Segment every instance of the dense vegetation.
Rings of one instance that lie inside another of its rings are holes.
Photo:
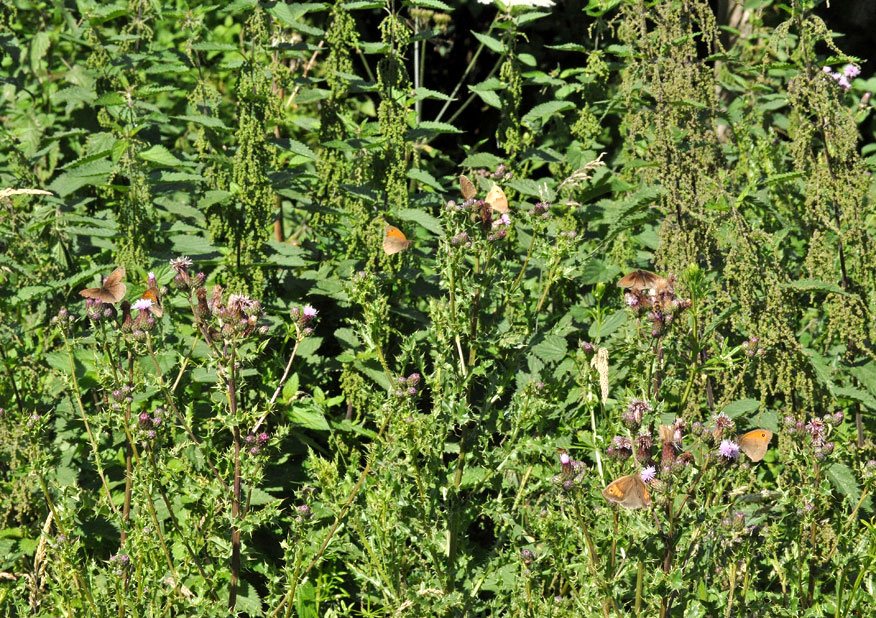
[[[393,616],[873,616],[876,539],[871,495],[876,484],[876,249],[870,90],[876,87],[862,58],[851,57],[808,0],[721,2],[716,13],[706,0],[480,1],[398,0],[325,3],[12,0],[0,11],[0,281],[0,616],[228,616]]]

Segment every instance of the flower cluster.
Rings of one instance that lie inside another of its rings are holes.
[[[500,163],[494,172],[490,172],[486,169],[477,169],[474,173],[482,177],[500,181],[508,181],[513,179],[513,175],[506,167],[504,163]],[[492,3],[492,0],[488,2],[481,2],[487,4]]]
[[[498,218],[493,220],[491,215],[490,218],[491,224],[491,231],[487,237],[488,242],[493,242],[504,239],[507,235],[507,230],[511,225],[511,220],[508,213],[504,213]]]
[[[261,303],[244,295],[234,294],[228,295],[227,299],[223,300],[224,290],[218,284],[211,289],[209,299],[204,286],[196,289],[197,305],[194,313],[200,321],[209,323],[211,337],[226,339],[241,339],[256,335],[266,336],[269,331],[268,325],[259,325],[263,314]]]
[[[303,307],[295,307],[291,310],[290,315],[295,324],[296,330],[300,339],[310,336],[313,332],[313,322],[319,312],[312,305],[308,304]]]
[[[633,431],[637,430],[641,426],[644,414],[652,410],[651,405],[645,401],[638,399],[634,399],[628,404],[626,412],[624,412],[621,418],[624,425]]]
[[[397,389],[395,393],[397,397],[403,397],[416,395],[419,392],[417,387],[421,381],[421,377],[419,373],[413,373],[406,377],[399,376],[397,379]]]
[[[137,423],[138,427],[142,432],[144,439],[148,442],[154,441],[157,436],[156,430],[164,423],[165,411],[162,407],[157,407],[152,413],[144,412],[139,415]]]
[[[551,217],[550,208],[550,204],[543,202],[537,202],[534,207],[529,210],[528,214],[533,217],[540,217],[544,219],[548,219]]]
[[[586,475],[586,466],[582,461],[574,460],[564,451],[560,453],[561,473],[552,477],[552,483],[560,487],[565,491],[570,491],[581,485]]]
[[[197,290],[202,287],[206,278],[204,272],[199,272],[193,276],[189,273],[189,269],[193,264],[192,260],[185,256],[170,260],[170,265],[177,273],[172,282],[176,288],[185,291]]]
[[[130,566],[131,560],[128,554],[121,553],[111,556],[109,560],[109,563],[114,566],[114,574],[121,576]]]
[[[88,319],[95,323],[105,320],[114,320],[118,314],[112,304],[105,304],[100,299],[85,299],[86,316]]]
[[[822,69],[825,75],[837,83],[838,86],[842,87],[844,91],[848,92],[852,86],[850,81],[860,75],[860,68],[851,64],[847,64],[842,70],[842,72],[834,72],[830,66],[824,66]]]
[[[115,409],[119,409],[121,403],[131,403],[133,399],[132,395],[134,391],[134,386],[127,384],[118,389],[113,390],[111,394],[112,406]]]
[[[649,289],[630,289],[625,294],[625,304],[636,313],[648,310],[647,317],[652,322],[651,335],[656,338],[662,336],[669,325],[673,323],[679,313],[691,306],[691,301],[679,298],[675,294],[675,285],[676,277],[670,274],[665,279],[661,278]]]
[[[71,327],[75,319],[66,308],[61,308],[56,316],[51,319],[51,324],[59,327],[66,331]]]
[[[748,356],[752,357],[758,354],[763,354],[764,351],[759,347],[759,338],[756,336],[752,336],[746,341],[742,343],[742,348]]]
[[[820,418],[814,417],[807,423],[801,420],[797,420],[791,416],[786,416],[783,420],[783,425],[787,434],[795,439],[808,442],[812,447],[815,458],[820,461],[832,454],[835,448],[834,442],[827,440],[832,428],[842,423],[844,419],[844,414],[841,410],[833,414],[828,414]]]
[[[265,446],[269,440],[269,435],[263,431],[262,433],[256,434],[251,433],[246,436],[244,440],[246,448],[246,452],[250,455],[254,456],[259,454],[261,448]]]
[[[450,244],[454,246],[461,246],[467,248],[471,248],[472,244],[471,238],[467,232],[462,232],[457,234],[450,239]]]
[[[606,450],[606,454],[609,459],[623,461],[629,458],[632,454],[632,444],[628,437],[618,435],[613,438],[611,443]]]

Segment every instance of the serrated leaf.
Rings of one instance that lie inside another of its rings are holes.
[[[803,279],[786,284],[787,287],[806,292],[812,292],[833,293],[848,296],[855,296],[847,292],[837,285],[813,279]]]
[[[323,414],[312,400],[306,400],[293,402],[290,407],[287,414],[289,420],[292,424],[314,430],[321,431],[328,431],[330,428]]]
[[[871,410],[876,412],[876,399],[869,392],[852,387],[834,387],[832,394],[836,397],[846,397],[857,401],[861,403]]]
[[[547,335],[544,340],[532,347],[532,352],[540,359],[547,363],[557,362],[561,360],[566,356],[568,348],[566,340],[558,335]]]
[[[407,177],[418,181],[423,184],[432,188],[439,192],[443,192],[445,190],[441,185],[430,173],[425,170],[417,168],[408,169]]]
[[[172,118],[194,123],[202,125],[211,128],[228,130],[229,128],[221,119],[200,114],[192,114],[188,115],[172,116]]]
[[[138,153],[139,158],[158,165],[170,167],[183,165],[183,162],[171,153],[167,148],[160,144],[156,144],[150,148]]]
[[[482,34],[474,31],[472,31],[472,35],[480,42],[489,49],[500,54],[506,54],[506,49],[504,43],[486,34]]]
[[[398,212],[398,218],[407,221],[415,222],[434,234],[439,236],[443,235],[443,230],[440,221],[430,214],[418,209],[403,209]]]
[[[522,121],[528,124],[531,124],[538,120],[543,120],[561,112],[574,108],[576,106],[570,101],[563,101],[555,100],[537,105],[522,117]]]
[[[416,127],[416,129],[428,131],[436,133],[462,133],[461,130],[449,123],[432,121],[421,121]]]
[[[827,467],[826,474],[829,479],[839,493],[849,500],[852,505],[856,505],[860,497],[860,488],[852,470],[846,464],[839,462],[835,462]]]
[[[725,406],[722,411],[726,415],[731,418],[735,418],[745,414],[750,414],[759,408],[760,404],[759,400],[747,398],[735,401]]]
[[[450,96],[440,92],[422,87],[414,88],[415,101],[421,101],[425,99],[433,99],[445,101],[455,101]]]
[[[499,157],[490,153],[476,153],[468,155],[462,162],[460,166],[471,168],[480,168],[495,169],[503,160]]]

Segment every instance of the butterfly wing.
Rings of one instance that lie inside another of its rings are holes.
[[[149,307],[149,310],[155,317],[160,318],[163,314],[163,310],[161,306],[160,295],[159,289],[155,285],[150,285],[140,298],[152,300],[152,306]]]
[[[385,230],[385,234],[383,242],[383,250],[388,255],[392,255],[400,252],[404,250],[410,245],[410,241],[406,237],[398,228],[388,225]]]
[[[651,506],[650,492],[638,473],[625,476],[618,479],[609,484],[603,491],[603,496],[610,502],[619,504],[627,508],[634,509]]]
[[[626,275],[617,283],[618,287],[640,291],[646,289],[652,288],[657,280],[661,278],[649,271],[641,270],[636,270]]]
[[[757,462],[761,461],[764,457],[770,442],[773,435],[772,431],[765,429],[755,429],[744,434],[740,437],[738,443],[740,448],[752,461]]]
[[[105,303],[113,304],[124,298],[127,289],[125,283],[121,281],[125,274],[125,268],[119,267],[108,276],[101,287],[97,288],[88,288],[80,291],[81,295],[87,298],[98,299]]]
[[[459,180],[460,186],[460,190],[462,195],[465,200],[469,200],[475,196],[477,192],[475,185],[464,175],[460,175]]]
[[[494,211],[501,213],[509,213],[509,206],[507,197],[502,189],[497,185],[493,185],[484,200],[490,207]]]

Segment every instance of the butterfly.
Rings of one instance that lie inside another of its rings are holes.
[[[757,462],[763,459],[773,435],[772,431],[765,429],[756,429],[743,434],[738,440],[739,447],[752,461]]]
[[[634,509],[651,506],[650,492],[638,473],[633,474],[621,477],[610,483],[602,492],[603,496],[610,502],[619,504],[627,508]]]
[[[508,213],[509,211],[508,199],[503,190],[497,185],[494,184],[483,201],[490,206],[491,210],[501,213]]]
[[[393,255],[407,249],[411,242],[398,228],[388,224],[385,229],[385,233],[383,243],[383,250],[388,255]]]
[[[87,298],[96,299],[109,304],[114,304],[123,298],[127,289],[125,283],[121,281],[125,275],[125,271],[124,267],[119,267],[112,272],[103,282],[102,286],[97,288],[88,288],[80,291],[79,294]]]
[[[465,200],[468,200],[472,198],[477,194],[477,190],[474,184],[464,175],[460,175],[459,179],[460,189],[462,195]]]
[[[658,432],[662,444],[671,443],[680,450],[681,446],[681,441],[675,439],[675,429],[673,426],[659,425]]]
[[[636,270],[624,276],[617,284],[618,287],[635,291],[641,291],[646,289],[665,288],[668,284],[667,280],[649,271],[643,270]]]
[[[163,317],[163,309],[161,305],[160,292],[155,282],[154,276],[150,276],[148,280],[147,289],[140,298],[145,299],[152,300],[152,304],[149,308],[150,313],[157,318]]]

